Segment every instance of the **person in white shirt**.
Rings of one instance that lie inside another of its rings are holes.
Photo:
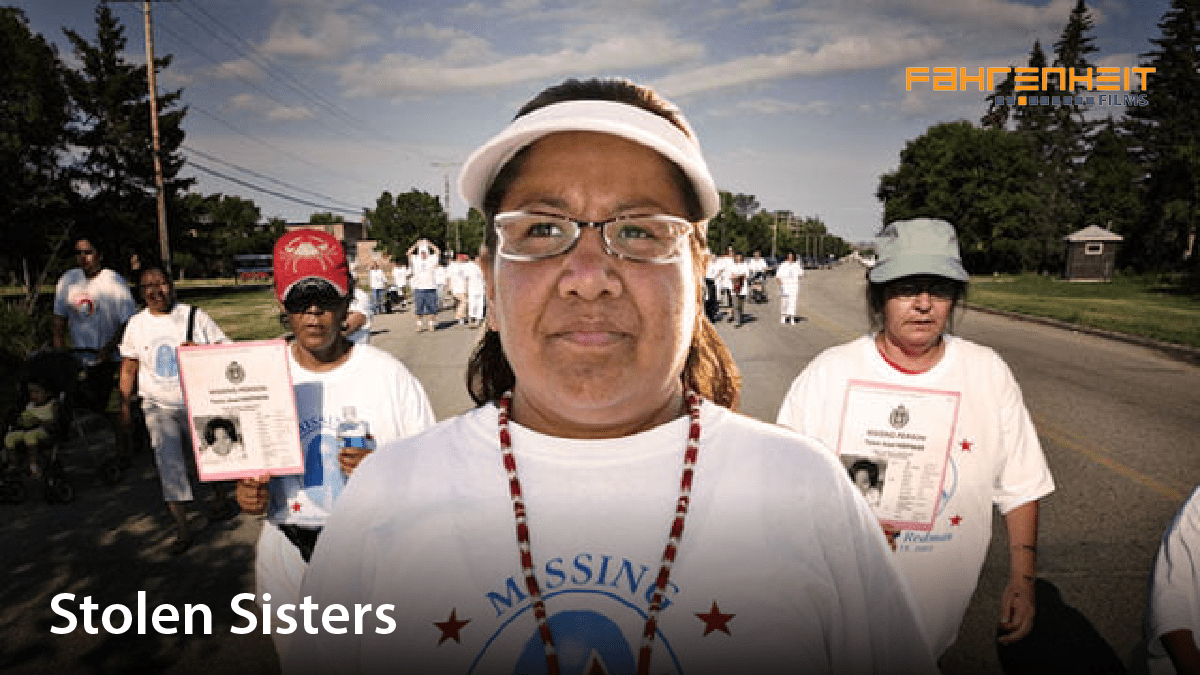
[[[373,314],[378,314],[383,313],[386,292],[388,286],[387,277],[377,260],[373,260],[370,264],[368,272],[368,281],[372,294],[372,303],[371,310]]]
[[[540,94],[506,129],[470,155],[460,174],[460,193],[487,218],[484,263],[491,326],[468,363],[468,389],[479,407],[389,448],[361,465],[326,525],[301,592],[319,606],[394,606],[386,621],[365,615],[362,630],[306,635],[283,661],[285,673],[618,673],[936,673],[911,601],[874,518],[836,460],[810,440],[730,411],[738,396],[736,367],[713,327],[702,316],[699,298],[706,221],[719,211],[719,196],[690,128],[675,108],[647,89],[622,80],[570,81]]]
[[[416,317],[416,332],[434,329],[437,314],[439,310],[437,272],[439,267],[438,258],[440,251],[436,245],[426,239],[422,239],[410,246],[406,253],[409,260],[409,267],[411,275],[411,283],[414,295],[414,313]],[[428,327],[424,324],[428,321]]]
[[[95,236],[84,232],[73,239],[74,252],[79,266],[70,269],[61,276],[56,285],[53,308],[53,347],[58,350],[66,350],[68,333],[70,338],[70,347],[87,376],[80,385],[83,405],[102,413],[108,406],[120,362],[119,345],[125,325],[138,309],[126,280],[113,270],[102,266],[102,255],[96,244]],[[120,446],[123,451],[126,444],[123,440]]]
[[[132,407],[138,394],[153,449],[164,500],[176,526],[176,537],[169,550],[174,554],[183,553],[192,545],[193,535],[188,519],[187,506],[194,498],[193,481],[195,469],[189,422],[180,381],[176,349],[181,345],[228,342],[228,337],[204,310],[176,302],[173,284],[160,265],[149,261],[140,268],[138,282],[146,307],[128,321],[119,349],[123,359],[119,379],[120,404],[119,417],[121,426],[128,435],[133,422]],[[213,485],[212,492],[214,503],[208,517],[223,521],[236,515],[237,510],[220,485]]]
[[[734,312],[733,285],[731,273],[735,255],[731,245],[724,255],[717,258],[716,263],[716,282],[719,297],[723,298],[725,305],[730,308],[729,322],[733,322],[735,318]]]
[[[458,254],[455,259],[447,265],[446,274],[448,290],[455,303],[455,324],[465,324],[468,309],[467,286],[467,268],[470,263],[470,257],[465,254]]]
[[[731,317],[735,322],[735,327],[740,328],[744,323],[744,316],[745,300],[749,292],[749,267],[742,254],[736,254],[733,263],[728,267],[728,272],[733,300],[733,312]]]
[[[483,324],[486,304],[485,293],[486,293],[485,282],[478,255],[464,265],[467,282],[468,327],[477,328]]]
[[[268,515],[257,545],[255,568],[256,589],[260,603],[276,605],[301,603],[300,588],[314,546],[329,515],[360,462],[391,441],[420,432],[435,423],[433,413],[422,386],[400,361],[372,345],[351,343],[341,332],[349,304],[353,283],[340,241],[320,230],[301,229],[284,234],[275,244],[273,262],[276,297],[286,312],[294,337],[287,351],[296,404],[301,444],[305,451],[305,474],[240,480],[237,484],[238,503],[246,513]],[[341,442],[337,428],[349,419],[367,424],[367,446]],[[287,634],[272,632],[280,657],[286,654]]]
[[[991,538],[994,506],[1004,516],[1008,542],[1009,578],[1001,599],[1000,642],[1009,645],[1027,636],[1034,623],[1039,501],[1054,489],[1052,477],[1018,384],[1006,364],[993,350],[947,333],[948,322],[970,279],[963,269],[954,228],[943,220],[917,219],[890,223],[875,241],[881,262],[868,272],[867,305],[874,332],[821,353],[796,377],[779,410],[778,423],[823,441],[847,464],[859,458],[873,460],[883,476],[878,514],[895,546],[897,562],[915,596],[935,654],[941,655],[953,642],[976,585]]]
[[[365,291],[356,285],[353,290],[353,296],[342,331],[352,343],[359,344],[369,343],[373,316],[370,300]]]
[[[798,300],[800,281],[804,274],[802,265],[797,261],[794,253],[788,253],[784,262],[780,263],[775,275],[780,287],[780,322],[784,324],[796,323],[800,320],[798,313]]]
[[[1164,533],[1152,572],[1145,627],[1148,659],[1148,672],[1152,675],[1190,674],[1200,673],[1200,598],[1200,487],[1197,487],[1182,507]]]
[[[402,311],[407,303],[408,294],[407,289],[409,278],[409,270],[407,266],[403,264],[395,264],[392,269],[393,282],[393,286],[399,298],[399,306]]]

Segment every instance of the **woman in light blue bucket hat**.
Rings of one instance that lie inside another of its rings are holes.
[[[1034,624],[1038,502],[1055,488],[1020,389],[1008,367],[993,350],[947,333],[952,314],[964,297],[969,277],[962,265],[955,229],[946,221],[922,218],[887,224],[876,240],[877,264],[867,273],[867,302],[871,333],[819,354],[794,381],[777,415],[779,423],[824,441],[848,467],[864,458],[879,465],[882,494],[874,509],[919,606],[931,648],[936,656],[952,645],[978,579],[991,536],[992,504],[1004,515],[1009,545],[1009,580],[1002,596],[998,641],[1007,645],[1028,635]]]

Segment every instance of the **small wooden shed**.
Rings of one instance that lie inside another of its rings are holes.
[[[1116,250],[1123,237],[1107,229],[1092,225],[1064,237],[1068,247],[1064,277],[1068,281],[1111,281],[1114,268]]]

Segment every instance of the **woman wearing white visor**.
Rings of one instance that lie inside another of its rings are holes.
[[[836,461],[812,441],[732,412],[739,386],[734,362],[701,311],[706,221],[719,210],[718,194],[691,129],[676,109],[647,89],[622,80],[594,80],[553,86],[525,106],[511,125],[476,151],[464,164],[459,186],[468,203],[483,210],[489,224],[482,266],[487,279],[488,328],[468,367],[468,388],[479,407],[403,443],[405,452],[381,453],[357,473],[325,530],[304,588],[317,604],[395,604],[395,629],[382,634],[366,623],[360,634],[318,635],[297,645],[286,665],[292,672],[560,673],[795,673],[934,672],[934,667],[910,599],[873,517]]]

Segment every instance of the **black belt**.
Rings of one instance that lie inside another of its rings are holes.
[[[299,551],[304,561],[309,562],[316,544],[322,528],[307,527],[290,524],[283,524],[277,526],[287,538]]]

